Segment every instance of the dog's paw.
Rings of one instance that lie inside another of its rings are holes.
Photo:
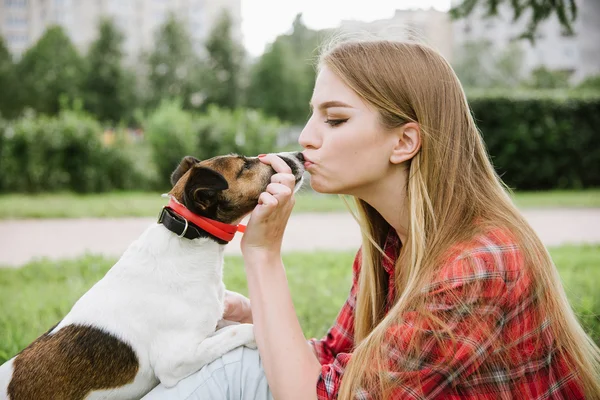
[[[178,377],[171,376],[167,375],[160,377],[160,382],[163,386],[167,388],[171,388],[175,386],[181,379]]]
[[[255,341],[254,340],[245,344],[244,345],[244,346],[249,348],[252,349],[256,350],[257,349],[257,345]]]

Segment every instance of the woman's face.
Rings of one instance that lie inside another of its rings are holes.
[[[323,67],[317,77],[311,102],[312,114],[299,138],[299,142],[304,148],[307,170],[311,175],[311,185],[316,192],[327,193],[347,194],[359,197],[376,187],[378,181],[385,178],[391,167],[390,159],[397,137],[384,129],[379,121],[379,115],[375,109],[366,103],[350,88],[328,68]]]

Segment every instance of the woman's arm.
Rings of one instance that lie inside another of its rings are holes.
[[[281,259],[271,259],[265,258],[263,263],[257,261],[246,265],[249,291],[252,302],[252,312],[255,329],[255,336],[271,391],[276,399],[316,399],[316,384],[321,371],[321,366],[311,348],[306,341],[293,306],[284,268]]]
[[[284,231],[293,207],[293,191],[295,180],[288,165],[276,155],[268,155],[260,160],[271,165],[277,172],[272,178],[266,192],[261,194],[258,205],[252,213],[246,232],[243,237],[241,246],[245,262],[256,340],[270,388],[274,397],[279,400],[292,399],[316,399],[316,384],[321,372],[321,366],[305,339],[293,306],[285,272],[281,258],[281,245]]]

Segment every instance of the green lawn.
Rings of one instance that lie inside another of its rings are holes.
[[[85,195],[80,195],[68,193],[31,195],[11,194],[0,195],[0,219],[21,218],[66,218],[139,216],[154,217],[167,201],[157,193],[129,192]],[[600,207],[600,189],[580,191],[566,191],[532,192],[519,193],[514,196],[516,204],[523,208],[548,207]],[[343,211],[347,210],[341,199],[335,195],[323,195],[315,193],[309,189],[303,190],[297,196],[294,213]]]
[[[29,264],[21,269],[0,269],[0,364],[11,357],[60,320],[80,296],[106,273],[115,260],[87,256],[79,259],[60,262],[39,261]],[[284,255],[284,259],[296,309],[307,337],[320,337],[332,323],[349,290],[351,278],[351,265],[354,253],[320,252]],[[551,249],[551,253],[557,265],[572,303],[593,338],[600,344],[600,293],[597,286],[600,281],[600,246],[568,246]],[[228,288],[247,294],[242,259],[238,257],[226,257],[225,280]]]

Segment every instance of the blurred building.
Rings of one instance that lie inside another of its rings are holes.
[[[13,55],[18,57],[41,37],[48,26],[56,24],[63,26],[73,42],[81,51],[87,50],[87,46],[96,38],[99,19],[104,16],[112,18],[125,35],[125,52],[132,61],[143,51],[153,47],[154,35],[157,29],[165,20],[170,12],[174,12],[187,26],[197,51],[202,52],[202,44],[222,11],[227,9],[233,20],[233,37],[241,42],[241,0],[0,0],[0,31]]]
[[[551,70],[558,70],[568,72],[572,83],[578,83],[587,76],[600,74],[600,0],[575,0],[578,8],[577,18],[574,24],[575,36],[565,36],[558,20],[555,14],[538,26],[534,45],[527,40],[516,41],[523,51],[522,75],[527,76],[536,68],[543,66]],[[513,12],[509,4],[504,2],[499,5],[499,17],[485,18],[485,8],[476,9],[469,17],[453,22],[454,49],[455,53],[467,42],[482,41],[489,42],[491,51],[502,52],[517,37],[525,31],[530,14],[524,13],[518,21],[512,22]],[[456,4],[458,0],[453,0],[452,4]]]
[[[351,20],[343,20],[340,26],[340,31],[345,32],[357,32],[364,31],[372,33],[380,37],[388,37],[393,39],[414,38],[436,49],[450,62],[453,54],[452,33],[453,31],[451,21],[447,13],[430,8],[431,9],[396,10],[392,18],[366,22]]]

